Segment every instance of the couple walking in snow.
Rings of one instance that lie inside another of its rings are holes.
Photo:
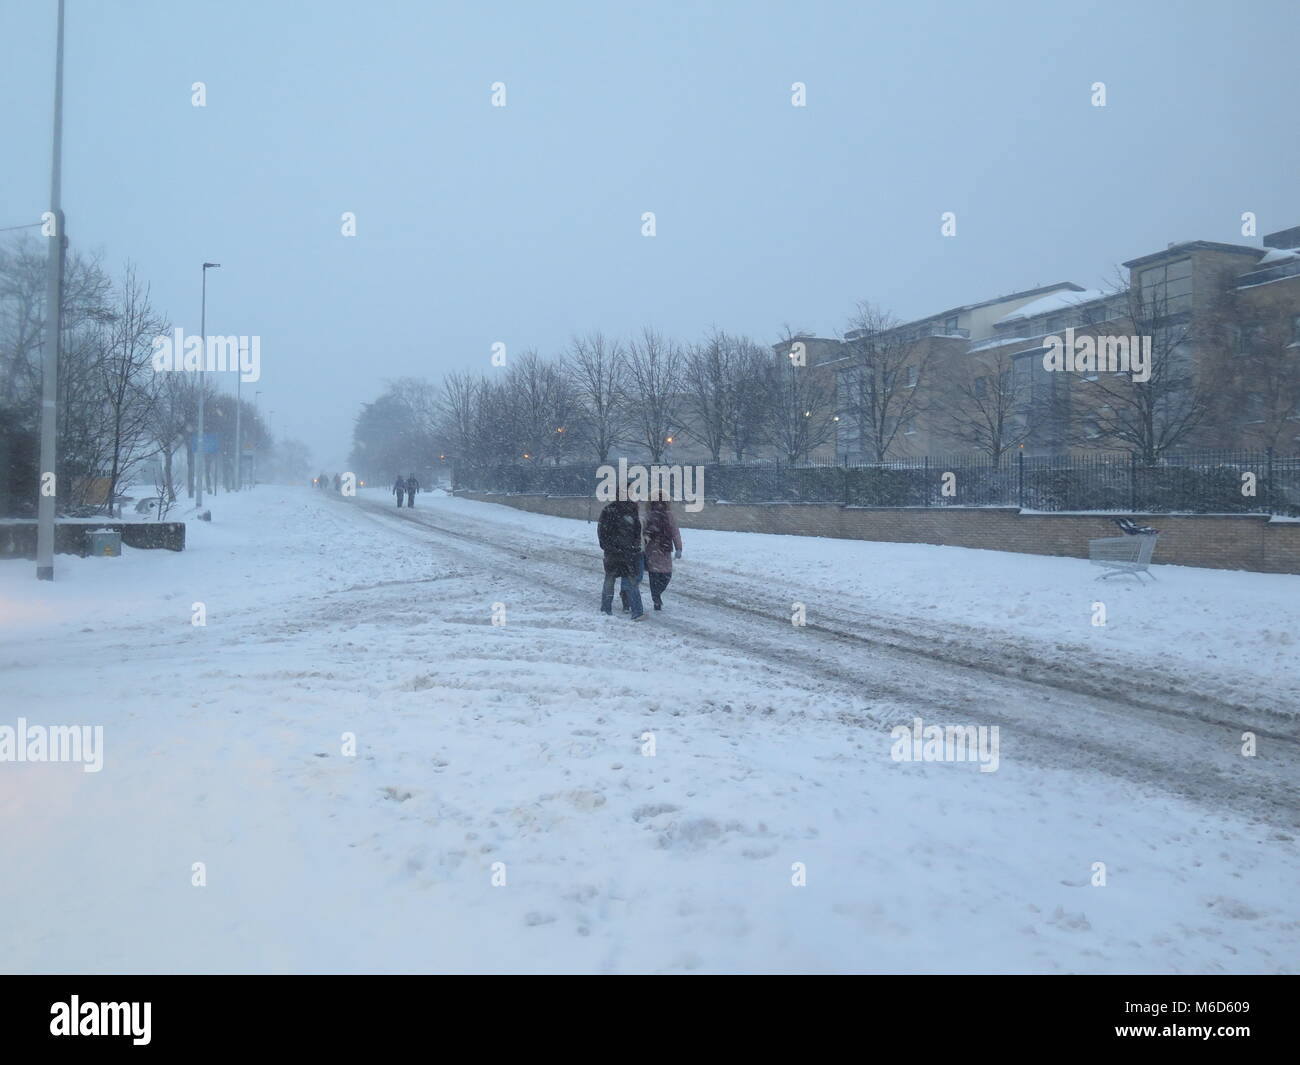
[[[397,496],[397,507],[401,508],[403,504],[403,496],[405,495],[408,507],[413,508],[415,504],[415,496],[420,487],[418,481],[413,474],[404,480],[399,474],[391,490]]]
[[[668,500],[658,497],[648,504],[648,514],[643,528],[636,501],[622,500],[610,502],[602,509],[598,524],[598,542],[604,554],[604,581],[601,604],[602,613],[611,614],[615,580],[621,580],[620,594],[624,610],[631,613],[632,620],[641,620],[645,615],[639,587],[643,573],[647,573],[654,610],[662,610],[662,596],[671,579],[673,558],[682,558],[682,542],[679,527]]]

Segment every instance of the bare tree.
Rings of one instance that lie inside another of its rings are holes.
[[[834,387],[815,366],[801,365],[786,357],[777,357],[769,366],[767,395],[768,437],[790,463],[806,460],[815,449],[834,439],[836,428]],[[782,340],[782,348],[800,338],[788,333]]]
[[[636,442],[646,448],[653,462],[659,463],[671,439],[680,427],[679,409],[681,404],[684,356],[680,347],[651,328],[645,328],[638,337],[629,342],[627,350],[627,380],[623,393],[623,404]]]
[[[733,362],[733,388],[725,412],[724,439],[736,462],[742,462],[770,440],[773,421],[771,378],[771,350],[747,337],[736,339]]]
[[[45,286],[46,252],[29,237],[22,237],[0,248],[0,404],[14,411],[26,409],[40,391],[41,351]],[[38,408],[31,405],[29,417],[34,426]]]
[[[690,416],[683,432],[703,444],[715,464],[721,462],[721,453],[727,441],[727,432],[736,389],[736,344],[725,332],[713,329],[702,343],[690,347],[686,353],[683,366],[684,408]]]
[[[619,341],[607,339],[599,330],[571,340],[568,370],[578,411],[576,429],[579,439],[591,451],[598,462],[605,463],[612,448],[618,444],[623,435],[623,418],[622,399],[626,383],[626,353]]]
[[[175,501],[176,494],[173,470],[176,451],[187,445],[189,433],[196,420],[197,404],[197,390],[190,374],[183,372],[159,373],[155,388],[155,399],[149,426],[152,439],[161,458],[159,477],[162,492],[168,505]]]
[[[562,367],[543,359],[535,351],[526,351],[515,359],[506,377],[512,420],[513,436],[521,449],[521,456],[540,462],[550,459],[557,461],[569,450],[566,437],[576,406],[572,387]]]
[[[473,455],[477,410],[483,385],[482,378],[466,373],[451,373],[443,379],[438,398],[438,435],[454,458],[465,459]]]
[[[929,365],[927,346],[900,328],[900,322],[889,313],[866,302],[860,302],[850,322],[846,342],[852,362],[842,376],[845,394],[841,412],[852,419],[859,434],[861,449],[879,462],[885,461],[896,438],[921,411]]]
[[[996,467],[1007,453],[1017,449],[1029,439],[1029,421],[1025,414],[1031,386],[1028,376],[1017,371],[1009,349],[1004,348],[988,355],[966,355],[957,364],[954,377],[944,391],[944,433],[958,444],[987,454]]]
[[[156,453],[150,430],[156,401],[157,381],[152,364],[153,340],[171,327],[155,310],[150,301],[149,286],[138,281],[134,268],[127,265],[118,289],[115,309],[98,362],[98,368],[105,408],[108,491],[105,506],[111,516],[120,485],[142,460]]]
[[[348,457],[353,469],[365,480],[389,479],[433,464],[445,413],[446,393],[422,378],[406,377],[386,382],[385,391],[373,402],[364,404],[354,423],[352,448]]]
[[[1212,406],[1210,390],[1193,376],[1192,355],[1198,324],[1190,312],[1173,313],[1167,288],[1162,284],[1129,284],[1121,272],[1118,287],[1126,288],[1124,316],[1114,324],[1127,334],[1152,341],[1148,379],[1139,381],[1133,372],[1100,372],[1077,381],[1081,402],[1071,431],[1079,441],[1080,420],[1085,423],[1084,437],[1094,444],[1097,436],[1135,452],[1146,464],[1153,464],[1167,451],[1186,441],[1206,418]]]
[[[493,465],[519,461],[527,452],[525,443],[519,431],[516,391],[510,388],[507,382],[497,376],[483,381],[478,393],[474,412],[473,441],[471,454],[475,461]]]
[[[111,434],[100,360],[109,341],[108,328],[114,319],[112,282],[97,260],[71,256],[64,289],[64,334],[59,368],[58,413],[58,477],[60,500],[75,506],[87,503],[93,488],[98,487],[108,465]]]

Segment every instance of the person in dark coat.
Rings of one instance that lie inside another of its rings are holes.
[[[673,558],[681,559],[682,553],[682,541],[677,521],[669,501],[661,497],[651,502],[644,530],[645,540],[645,562],[654,609],[662,610],[662,595],[671,579]]]
[[[598,542],[603,552],[604,578],[600,611],[611,615],[615,579],[621,580],[621,589],[628,599],[632,620],[641,620],[645,615],[637,582],[638,561],[642,552],[642,530],[637,505],[634,501],[618,500],[609,503],[602,509],[598,523]]]
[[[413,473],[407,479],[406,483],[407,503],[408,508],[413,508],[415,504],[415,496],[421,486]]]
[[[406,490],[406,481],[398,474],[391,491],[396,495],[398,509],[402,508],[404,494]]]
[[[340,476],[337,472],[333,478],[333,487],[336,493],[340,491],[341,481]]]

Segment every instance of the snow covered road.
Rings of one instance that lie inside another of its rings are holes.
[[[24,563],[0,568],[6,722],[104,724],[106,766],[0,764],[0,817],[6,855],[0,903],[22,918],[0,929],[0,967],[7,971],[738,971],[1293,972],[1300,967],[1300,929],[1294,648],[1261,634],[1294,631],[1298,578],[1183,570],[1169,589],[1106,589],[1113,625],[1066,630],[1044,615],[1052,598],[1017,582],[1082,574],[1073,596],[1097,596],[1084,563],[948,549],[691,531],[663,612],[637,625],[596,613],[599,572],[591,525],[426,494],[415,511],[267,486],[246,497],[219,499],[213,527],[191,523],[191,548],[181,555],[128,551],[120,561],[61,559],[61,581],[39,589]],[[998,771],[971,764],[894,762],[890,726],[927,723],[999,726]],[[1211,595],[1221,617],[1261,610],[1258,627],[1198,634],[1200,653],[1186,645],[1197,601]],[[922,564],[954,574],[952,583],[891,597],[891,581]],[[1123,627],[1160,598],[1181,608],[1166,626]],[[1258,757],[1240,756],[1242,731],[1258,734]],[[809,626],[790,625],[791,602],[807,604]],[[205,603],[207,626],[191,625],[193,602]],[[194,862],[204,862],[207,886],[192,887]]]

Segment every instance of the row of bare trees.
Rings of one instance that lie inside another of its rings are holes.
[[[94,258],[72,253],[67,261],[63,313],[64,328],[57,402],[57,479],[60,506],[65,509],[97,504],[111,514],[125,484],[141,475],[146,464],[158,466],[156,490],[166,506],[176,499],[174,471],[177,455],[184,455],[188,491],[194,492],[194,446],[200,383],[194,373],[156,371],[153,365],[154,339],[170,331],[171,323],[153,304],[149,287],[130,264],[115,278]],[[0,510],[23,514],[34,509],[38,487],[36,440],[39,425],[45,288],[46,248],[30,237],[0,245],[0,458]],[[209,457],[207,490],[238,484],[234,440],[235,398],[219,391],[213,374],[205,380],[205,433],[220,440],[218,454]],[[243,402],[240,419],[245,445],[269,454],[269,435],[254,405]]]
[[[1151,338],[1148,374],[1047,372],[1035,345],[989,344],[972,350],[964,338],[923,335],[870,302],[859,303],[840,342],[817,341],[789,330],[774,348],[716,329],[697,342],[682,344],[649,328],[624,341],[598,332],[574,338],[558,358],[546,359],[530,351],[484,374],[452,373],[438,385],[412,378],[393,383],[383,397],[364,409],[354,432],[354,463],[386,474],[435,454],[477,463],[606,461],[616,448],[631,448],[658,463],[669,453],[740,461],[773,455],[797,463],[832,442],[836,452],[883,463],[913,453],[912,438],[937,448],[985,453],[996,465],[1020,449],[1114,448],[1130,451],[1149,464],[1179,446],[1224,443],[1279,447],[1291,443],[1300,411],[1300,373],[1293,305],[1262,305],[1241,293],[1226,275],[1197,306],[1174,306],[1166,286],[1130,282],[1122,273],[1079,334]],[[834,365],[796,357],[806,341],[830,346]]]
[[[703,454],[713,461],[754,459],[762,449],[797,461],[833,437],[834,429],[834,384],[746,337],[712,329],[699,343],[683,344],[647,327],[626,340],[595,332],[574,338],[560,356],[547,359],[531,350],[484,374],[452,373],[439,384],[410,378],[391,382],[382,397],[363,407],[354,428],[352,462],[370,477],[387,476],[418,462],[419,456],[441,455],[478,463],[607,461],[616,448],[630,448],[658,463],[671,454]]]

